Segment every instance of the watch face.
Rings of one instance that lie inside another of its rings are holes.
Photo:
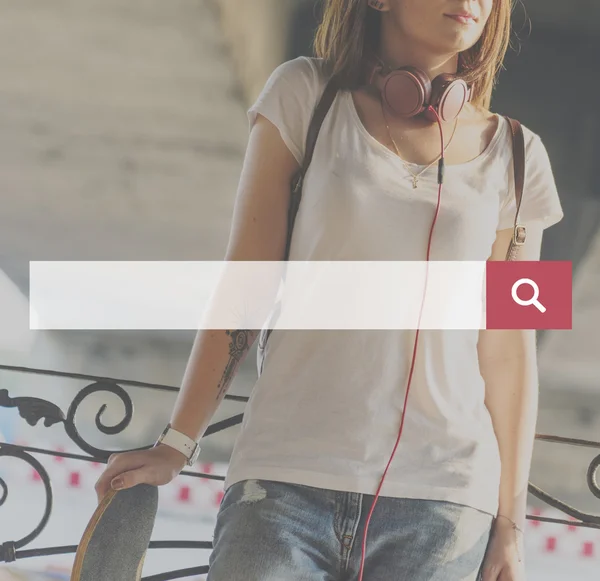
[[[168,424],[163,431],[159,438],[159,442],[162,441],[170,429],[172,425]]]
[[[200,452],[200,446],[198,445],[197,444],[188,462],[188,463],[191,467],[197,460]]]
[[[168,432],[171,428],[171,426],[169,423],[167,426],[159,437],[154,445],[154,447],[156,447],[163,442]]]

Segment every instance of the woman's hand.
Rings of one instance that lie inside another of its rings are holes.
[[[118,490],[130,488],[143,483],[158,486],[168,484],[180,473],[186,463],[186,458],[182,453],[166,445],[162,444],[156,447],[147,450],[115,454],[111,455],[106,468],[96,483],[95,488],[99,502],[110,489]]]
[[[484,559],[482,581],[525,581],[525,570],[523,560],[523,534],[514,528],[511,522],[503,518],[497,518],[494,523],[489,546]]]

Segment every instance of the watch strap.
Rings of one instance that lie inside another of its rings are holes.
[[[157,445],[164,444],[177,450],[183,454],[188,460],[188,465],[192,465],[196,460],[200,450],[199,445],[196,441],[181,432],[177,431],[169,423],[155,444]]]

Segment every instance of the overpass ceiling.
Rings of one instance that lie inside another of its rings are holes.
[[[205,0],[62,0],[50,3],[45,0],[0,0],[0,67],[3,73],[0,89],[0,267],[23,289],[27,288],[28,260],[177,260],[218,259],[223,257],[247,133],[247,122],[212,3]]]

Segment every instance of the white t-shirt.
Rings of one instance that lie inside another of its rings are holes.
[[[415,335],[413,330],[373,331],[274,331],[269,338],[263,370],[252,392],[228,470],[225,487],[244,479],[267,479],[374,495],[397,439]],[[437,165],[422,174],[418,189],[413,189],[410,176],[399,158],[367,132],[357,113],[350,92],[340,92],[323,124],[305,183],[289,260],[383,260],[390,261],[425,260],[428,236],[437,201]],[[453,501],[496,515],[500,476],[499,452],[489,412],[484,404],[484,383],[479,370],[477,351],[478,331],[421,330],[402,437],[382,488],[383,496]],[[434,233],[430,260],[486,261],[498,230],[512,227],[515,212],[510,128],[503,118],[487,150],[468,163],[447,166],[440,210]],[[320,60],[301,57],[277,67],[249,114],[250,125],[260,113],[277,126],[287,147],[301,164],[310,117],[326,83]],[[521,214],[523,224],[540,221],[547,227],[561,220],[562,211],[546,150],[538,135],[525,128],[527,171]]]

